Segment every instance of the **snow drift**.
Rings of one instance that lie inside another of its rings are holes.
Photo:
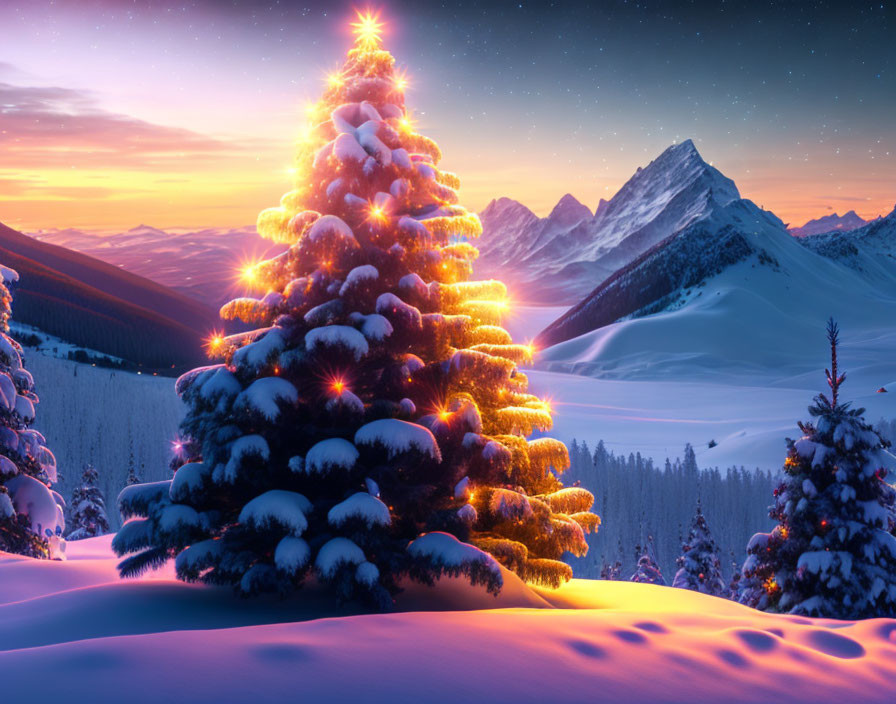
[[[174,582],[168,570],[135,581],[117,582],[108,536],[72,543],[67,563],[41,562],[0,553],[0,669],[4,674],[4,695],[10,701],[34,701],[153,702],[189,699],[195,703],[305,701],[428,702],[487,701],[542,702],[561,696],[566,702],[792,702],[890,702],[896,669],[896,620],[846,622],[768,615],[725,600],[688,591],[645,584],[575,580],[557,591],[532,590],[505,572],[505,588],[497,598],[455,579],[442,580],[436,588],[416,587],[402,594],[401,613],[363,616],[334,606],[324,594],[306,593],[296,599],[240,600],[229,591]]]

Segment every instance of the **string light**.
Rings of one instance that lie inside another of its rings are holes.
[[[206,341],[206,350],[209,355],[214,355],[218,353],[223,346],[225,341],[223,335],[215,331]]]
[[[248,285],[255,285],[258,281],[258,262],[252,262],[254,263],[249,263],[241,267],[239,279]]]
[[[370,204],[368,208],[368,219],[378,222],[382,222],[386,220],[387,216],[384,209],[380,206]]]

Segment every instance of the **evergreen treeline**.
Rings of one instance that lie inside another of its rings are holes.
[[[577,483],[595,494],[595,510],[603,519],[597,534],[587,536],[590,549],[586,557],[569,559],[577,578],[599,578],[603,563],[622,562],[621,578],[626,579],[635,572],[637,565],[636,546],[643,546],[650,535],[654,538],[656,560],[668,581],[675,575],[682,544],[693,518],[698,497],[718,548],[724,577],[730,579],[733,559],[741,563],[745,557],[747,542],[755,532],[769,530],[772,525],[768,512],[777,478],[770,472],[733,467],[723,472],[716,468],[703,470],[698,468],[693,449],[687,444],[683,459],[667,460],[662,468],[638,454],[617,455],[607,450],[602,441],[594,448],[574,440],[570,446],[571,468],[563,475],[566,485]]]

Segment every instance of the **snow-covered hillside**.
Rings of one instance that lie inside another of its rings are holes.
[[[891,215],[855,232],[796,239],[787,234],[768,214],[753,207],[754,219],[763,227],[723,230],[722,236],[704,235],[720,229],[695,226],[680,239],[680,251],[670,246],[649,256],[561,318],[567,325],[602,326],[540,351],[535,370],[527,371],[534,392],[554,398],[555,435],[567,442],[575,438],[593,443],[602,438],[615,452],[639,452],[659,463],[677,454],[684,441],[694,444],[701,466],[780,468],[785,453],[784,439],[797,433],[796,421],[804,418],[812,396],[825,388],[823,370],[828,362],[823,326],[829,314],[838,318],[844,334],[840,360],[849,375],[843,393],[867,411],[867,419],[896,418],[896,332],[892,326],[896,298],[895,217]],[[655,313],[602,324],[622,316],[612,306],[633,303],[625,291],[643,294],[666,274],[679,283],[694,275],[689,285],[673,286],[674,294],[647,299],[660,302]],[[525,309],[514,311],[515,335],[530,339],[535,331],[524,322],[540,318]],[[723,261],[726,257],[736,260],[715,273],[694,263]],[[749,208],[749,201],[737,201],[718,213]],[[688,249],[689,235],[706,246]],[[730,243],[739,244],[743,256],[733,257]],[[892,393],[876,393],[883,386]]]
[[[892,352],[896,351],[896,331],[892,329],[896,279],[879,260],[872,276],[830,257],[818,255],[785,231],[777,219],[744,200],[716,210],[612,278],[538,336],[547,348],[540,358],[546,368],[627,379],[710,379],[736,371],[743,384],[788,379],[823,369],[825,350],[823,328],[825,320],[832,315],[841,322],[846,346],[856,348],[857,355],[847,368],[866,373],[864,382],[877,388],[896,380]],[[664,280],[669,286],[655,290],[651,289]]]
[[[613,273],[658,243],[704,215],[712,208],[723,206],[741,197],[734,183],[702,159],[691,139],[670,147],[647,166],[639,169],[609,202],[602,203],[594,215],[570,195],[565,195],[547,218],[539,219],[522,205],[506,198],[494,201],[480,214],[483,224],[483,234],[478,243],[480,258],[476,264],[477,276],[496,276],[509,282],[514,296],[525,301],[542,303],[575,302]]]
[[[855,210],[850,210],[841,216],[835,213],[811,220],[799,227],[789,228],[789,232],[794,236],[803,237],[836,231],[843,232],[851,231],[863,226],[868,222],[856,214]]]
[[[208,228],[196,231],[175,228],[164,230],[142,224],[122,233],[91,233],[73,229],[44,230],[29,234],[37,239],[84,253],[150,279],[207,303],[217,306],[239,293],[236,286],[236,273],[241,265],[273,255],[282,249],[260,239],[254,226],[238,228]]]
[[[878,218],[862,227],[846,233],[832,232],[799,239],[800,243],[810,250],[845,266],[859,273],[864,280],[886,289],[891,287],[896,277],[896,208],[884,218]]]
[[[117,581],[107,536],[70,544],[68,562],[37,561],[0,553],[0,664],[7,701],[152,702],[182,700],[186,692],[194,704],[256,701],[419,702],[455,704],[459,701],[542,702],[557,698],[567,702],[788,702],[813,704],[849,701],[890,703],[896,670],[896,621],[883,619],[847,622],[771,615],[691,591],[635,583],[574,580],[557,591],[531,590],[505,571],[505,590],[496,598],[457,579],[443,580],[436,588],[414,587],[400,597],[398,614],[354,615],[313,590],[290,599],[242,600],[223,589],[173,582],[170,567],[135,581]]]
[[[75,482],[79,480],[84,464],[90,462],[97,468],[100,477],[99,486],[105,495],[110,522],[115,529],[120,523],[115,501],[120,490],[125,486],[131,454],[138,474],[145,482],[168,478],[171,444],[183,414],[183,404],[174,392],[174,379],[136,374],[75,363],[26,350],[26,366],[33,375],[40,402],[37,409],[35,428],[46,436],[48,446],[56,456],[60,482],[53,487],[68,500]]]

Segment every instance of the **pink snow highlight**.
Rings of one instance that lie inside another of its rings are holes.
[[[456,579],[443,579],[435,589],[411,584],[397,606],[410,612],[361,616],[337,607],[314,588],[296,598],[243,601],[227,590],[174,582],[169,567],[140,580],[118,581],[108,536],[70,543],[68,562],[35,561],[0,553],[0,669],[4,674],[3,692],[9,701],[90,701],[102,704],[191,700],[197,704],[252,701],[294,701],[298,691],[303,701],[425,702],[455,704],[459,701],[568,702],[788,702],[891,702],[896,668],[896,619],[842,622],[763,614],[728,601],[683,590],[636,583],[574,580],[556,592],[531,589],[504,571],[505,589],[497,599]]]

